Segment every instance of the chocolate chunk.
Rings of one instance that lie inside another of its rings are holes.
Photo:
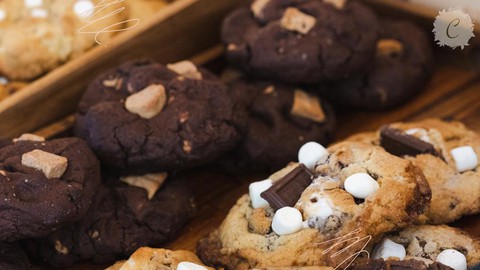
[[[435,262],[429,266],[429,269],[432,270],[452,270],[454,269],[450,267],[445,265],[438,262]]]
[[[381,142],[381,146],[388,152],[394,155],[402,157],[406,155],[409,156],[415,156],[421,154],[430,154],[442,158],[441,154],[436,151],[433,145],[415,137],[416,136],[409,135],[398,129],[395,129],[388,126],[383,126],[380,132]]]
[[[277,210],[284,207],[288,206],[292,207],[296,204],[304,190],[312,183],[314,177],[313,173],[302,164],[300,165],[276,182],[267,190],[261,193],[261,197],[268,201],[271,207]]]

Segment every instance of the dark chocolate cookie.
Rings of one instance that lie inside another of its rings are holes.
[[[334,103],[351,107],[369,109],[384,109],[402,104],[421,91],[430,78],[433,61],[433,53],[428,36],[422,29],[410,22],[386,20],[382,22],[381,35],[377,43],[376,55],[373,68],[365,74],[360,74],[353,77],[328,84],[323,91],[328,98]]]
[[[0,269],[5,270],[27,270],[32,268],[30,264],[29,259],[26,254],[17,244],[13,243],[7,243],[3,242],[5,243],[0,243]]]
[[[43,236],[67,224],[75,222],[82,218],[90,206],[100,182],[100,172],[99,163],[84,140],[76,138],[64,138],[45,142],[37,141],[20,141],[0,149],[0,214],[1,218],[0,225],[0,240],[5,241],[12,241],[25,238]]]
[[[73,225],[59,230],[43,238],[24,241],[28,253],[34,257],[45,261],[53,266],[60,267],[68,266],[82,260],[92,260],[96,263],[111,263],[118,259],[128,257],[139,248],[145,246],[157,247],[176,236],[186,223],[192,214],[194,207],[192,196],[187,190],[178,183],[168,181],[149,199],[148,194],[145,189],[120,183],[117,178],[113,178],[108,184],[102,185],[97,193],[96,200],[85,219]]]
[[[105,165],[123,174],[142,174],[150,172],[181,169],[201,165],[215,159],[232,148],[241,138],[245,128],[244,109],[236,107],[227,87],[215,77],[206,71],[200,71],[191,63],[186,61],[165,67],[149,60],[128,62],[101,75],[90,84],[79,105],[75,127],[75,134],[85,139]]]
[[[364,69],[373,55],[378,34],[378,25],[376,17],[372,11],[357,1],[280,0],[257,0],[252,3],[251,8],[241,8],[233,12],[224,20],[222,28],[222,39],[227,47],[226,55],[229,62],[256,76],[278,80],[290,83],[306,84],[317,83],[326,79],[335,79],[354,74]]]
[[[221,166],[231,170],[231,168],[250,169],[265,169],[273,171],[280,169],[290,162],[297,159],[298,152],[301,146],[307,142],[313,141],[326,145],[334,139],[335,121],[334,112],[327,102],[313,95],[295,87],[263,81],[240,80],[232,83],[232,90],[242,104],[246,107],[249,114],[248,121],[248,130],[245,138],[235,149],[220,159]]]
[[[428,265],[423,261],[410,259],[410,260],[401,261],[393,260],[374,259],[370,260],[366,260],[356,264],[349,269],[354,270],[454,270],[447,266],[437,262]]]

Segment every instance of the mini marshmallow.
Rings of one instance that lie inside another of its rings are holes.
[[[15,143],[21,141],[35,141],[40,142],[45,141],[45,139],[44,137],[33,134],[25,133],[26,134],[22,134],[20,137],[13,139],[14,144]]]
[[[404,260],[406,253],[405,247],[387,238],[385,238],[378,244],[376,246],[373,252],[373,259],[378,259],[382,258],[382,259],[386,260],[390,258],[397,258],[400,260]]]
[[[65,172],[67,168],[68,162],[67,158],[40,150],[37,149],[27,153],[23,154],[21,159],[22,165],[39,170],[41,170],[48,179],[56,178],[60,178]]]
[[[180,262],[177,266],[176,270],[207,270],[207,268],[203,266],[190,262]]]
[[[260,18],[262,18],[264,14],[263,15],[263,10],[265,7],[270,1],[271,0],[255,0],[251,5],[250,7],[255,17]]]
[[[314,195],[310,200],[310,202],[306,203],[304,207],[303,208],[303,213],[305,217],[305,219],[307,219],[311,217],[318,217],[321,219],[325,219],[332,215],[334,211],[333,210],[330,200],[326,198],[318,198]]]
[[[132,186],[136,186],[142,188],[144,188],[147,192],[149,200],[150,199],[152,199],[155,194],[164,182],[167,177],[167,173],[163,172],[165,173],[155,173],[147,174],[140,176],[125,176],[120,178],[120,181],[124,182]]]
[[[302,34],[307,34],[314,26],[316,22],[315,18],[309,15],[302,12],[298,8],[288,7],[285,11],[280,23],[282,27],[288,30],[298,32]]]
[[[467,260],[465,256],[465,255],[458,251],[453,249],[447,249],[443,251],[437,256],[436,261],[452,268],[455,270],[467,270]]]
[[[26,7],[31,8],[39,7],[43,5],[43,0],[24,0],[24,3]]]
[[[253,208],[264,208],[269,207],[269,203],[259,195],[266,190],[272,186],[272,180],[268,179],[265,180],[256,182],[250,184],[249,187],[249,193]]]
[[[36,18],[46,18],[48,17],[48,13],[47,10],[39,8],[35,8],[30,11],[30,16]]]
[[[318,161],[324,158],[329,154],[327,150],[321,144],[314,142],[308,142],[301,147],[298,153],[298,158],[299,162],[304,164],[309,169],[313,170],[315,166]]]
[[[82,18],[86,18],[90,17],[93,13],[95,8],[95,6],[92,1],[88,0],[79,0],[74,4],[73,9],[74,11],[77,16]]]
[[[4,21],[7,17],[7,13],[4,9],[0,9],[0,21]]]
[[[128,111],[132,113],[137,114],[141,117],[145,119],[149,119],[155,116],[160,113],[165,105],[166,101],[166,94],[164,86],[159,84],[153,84],[140,91],[128,97],[125,102],[125,106]]]
[[[291,207],[284,207],[278,210],[277,210],[273,218],[272,223],[272,228],[275,233],[279,235],[285,235],[295,233],[299,231],[303,228],[303,224],[302,215],[298,209]]]
[[[364,173],[357,173],[347,177],[344,183],[344,187],[346,191],[356,198],[360,199],[364,199],[376,192],[379,188],[379,183],[368,174]]]
[[[458,147],[451,150],[450,152],[455,162],[457,170],[460,172],[462,172],[475,169],[478,165],[478,159],[476,154],[474,150],[471,146],[461,146],[463,147]]]
[[[201,80],[203,75],[199,72],[197,68],[191,61],[185,60],[186,61],[181,61],[173,64],[169,64],[168,63],[167,68],[175,72],[180,75],[190,79]]]

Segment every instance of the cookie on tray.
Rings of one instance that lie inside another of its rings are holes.
[[[383,20],[381,24],[381,33],[376,45],[376,51],[371,70],[340,80],[327,84],[321,92],[333,102],[348,107],[368,109],[383,109],[402,104],[422,90],[430,77],[433,67],[433,51],[430,39],[425,31],[409,21],[403,21]]]
[[[140,60],[126,63],[102,74],[90,84],[79,105],[75,127],[75,134],[85,139],[105,165],[123,174],[145,174],[145,173],[188,168],[205,164],[217,158],[234,147],[242,137],[245,130],[245,109],[237,106],[226,85],[208,72],[197,68],[193,63],[186,61],[164,66],[149,60]]]
[[[0,148],[0,194],[0,215],[2,219],[0,223],[0,241],[11,241],[32,237],[40,237],[83,218],[92,203],[95,193],[100,183],[100,172],[99,163],[85,141],[77,138],[68,138],[46,141],[41,137],[29,134],[14,139],[10,144]]]
[[[310,163],[292,164],[263,181],[252,183],[249,188],[249,194],[242,196],[231,210],[219,228],[200,241],[197,248],[200,258],[209,265],[225,266],[231,269],[244,269],[274,267],[305,266],[327,266],[336,267],[350,260],[349,256],[364,249],[369,242],[378,240],[385,233],[401,229],[412,224],[416,217],[423,212],[430,199],[430,190],[422,172],[409,161],[391,155],[379,147],[375,147],[368,144],[347,142],[335,145],[322,154],[317,156],[317,165],[313,171],[309,170]],[[307,156],[314,156],[321,153],[316,148],[308,146],[300,151],[301,161]]]
[[[232,83],[231,89],[247,110],[248,114],[248,130],[242,142],[232,151],[220,158],[222,166],[232,170],[239,170],[266,169],[272,171],[279,170],[290,161],[297,159],[298,149],[307,142],[314,141],[324,145],[328,144],[334,139],[335,123],[335,115],[330,105],[322,99],[301,89],[286,85],[264,81],[257,81],[244,79]]]
[[[31,265],[28,257],[24,251],[16,243],[12,243],[2,242],[0,245],[0,269],[5,270],[27,270],[31,269]]]
[[[192,216],[194,208],[193,197],[181,184],[174,181],[166,181],[166,173],[159,173],[140,176],[131,176],[118,178],[109,176],[104,177],[107,183],[101,186],[96,196],[95,202],[84,219],[70,226],[65,227],[43,238],[24,241],[29,255],[42,260],[55,267],[64,267],[69,266],[79,261],[90,260],[96,263],[111,263],[120,258],[128,257],[139,248],[145,246],[158,246],[174,238]]]
[[[303,1],[295,0],[278,1],[274,0],[255,0],[249,8],[245,7],[235,10],[224,20],[221,33],[223,42],[227,45],[226,56],[230,63],[242,69],[255,76],[297,84],[308,84],[317,83],[326,79],[336,79],[351,75],[363,70],[369,63],[373,55],[378,34],[378,22],[374,13],[358,1],[336,0],[307,0]]]
[[[382,146],[388,151],[411,161],[423,171],[432,189],[432,201],[426,212],[420,219],[420,223],[442,224],[454,221],[465,215],[480,213],[480,172],[478,165],[480,153],[480,136],[475,132],[469,129],[459,122],[453,121],[449,122],[438,119],[427,119],[415,122],[395,123],[382,127],[379,131],[355,135],[347,139],[351,141],[360,141]]]
[[[19,80],[31,80],[73,58],[78,56],[98,43],[105,43],[115,34],[114,30],[122,29],[122,22],[128,17],[126,12],[112,12],[124,6],[120,1],[112,2],[108,5],[97,6],[105,1],[99,0],[5,0],[0,2],[0,34],[4,37],[0,43],[0,74],[10,79]]]
[[[400,269],[426,269],[465,270],[470,269],[480,262],[480,241],[460,230],[444,225],[435,226],[427,225],[423,226],[415,226],[386,236],[376,245],[371,254],[373,260],[367,261],[359,261],[357,266],[352,268],[356,270],[366,269],[396,269],[393,267],[387,268],[387,266],[406,264],[411,266]]]
[[[212,268],[205,266],[195,254],[189,251],[183,250],[179,250],[173,251],[165,249],[156,249],[147,247],[143,247],[134,252],[127,261],[120,261],[105,270],[133,270],[137,269],[148,270],[155,270],[159,269],[166,270],[170,270],[181,269],[186,270],[190,269],[199,270],[215,270]]]

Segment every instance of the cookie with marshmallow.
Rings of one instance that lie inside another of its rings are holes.
[[[103,182],[96,194],[92,206],[84,218],[77,222],[59,229],[45,237],[34,239],[25,240],[25,246],[30,256],[46,262],[53,267],[67,267],[81,261],[92,261],[96,263],[111,263],[120,257],[128,257],[139,248],[145,246],[157,246],[175,238],[193,214],[195,207],[192,194],[176,179],[168,179],[166,173],[159,173],[153,174],[118,177],[103,173]]]
[[[249,189],[249,194],[242,196],[232,208],[220,227],[199,241],[197,248],[200,258],[208,264],[227,267],[231,269],[244,269],[289,266],[336,266],[349,256],[364,249],[369,242],[378,240],[386,233],[402,229],[413,224],[417,216],[423,212],[430,199],[430,190],[422,172],[409,161],[392,155],[381,148],[364,143],[338,143],[326,149],[315,144],[311,149],[307,144],[306,150],[319,150],[320,155],[308,155],[300,154],[300,163],[291,163],[285,168],[271,175],[267,179],[252,183]],[[289,198],[296,198],[293,206]]]
[[[419,222],[431,224],[442,224],[454,221],[465,215],[480,213],[480,171],[480,135],[458,121],[443,121],[439,119],[426,119],[421,121],[411,122],[401,122],[388,125],[399,130],[406,135],[412,136],[432,146],[438,154],[419,154],[415,156],[404,155],[402,158],[409,160],[422,170],[432,190],[432,201],[425,214],[420,217]],[[354,135],[346,140],[364,142],[376,145],[381,145],[381,138],[380,131]]]
[[[97,36],[94,34],[111,25],[110,30],[118,30],[126,27],[125,22],[128,16],[128,12],[112,12],[126,6],[118,1],[109,5],[98,6],[103,0],[6,0],[0,2],[0,34],[5,37],[0,45],[0,73],[4,76],[13,80],[30,81],[45,73],[78,56],[96,45],[97,41],[105,44],[112,38],[115,32],[104,31]],[[83,31],[92,33],[78,34]]]
[[[161,269],[168,270],[214,270],[214,269],[203,264],[196,255],[192,252],[184,250],[170,250],[158,248],[158,249],[146,247],[142,247],[137,250],[126,260],[117,262],[117,263],[107,268],[106,270],[136,270],[134,269],[151,270]]]

